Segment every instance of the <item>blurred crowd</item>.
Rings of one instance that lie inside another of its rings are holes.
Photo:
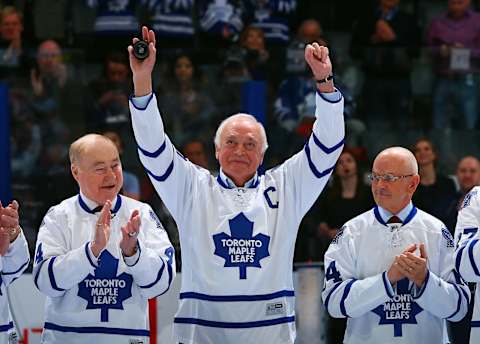
[[[332,238],[345,221],[372,207],[373,202],[366,173],[372,157],[383,148],[394,144],[411,147],[420,165],[421,184],[413,199],[417,206],[444,221],[450,231],[454,230],[457,207],[463,196],[471,187],[480,183],[479,142],[480,23],[479,2],[467,0],[424,1],[416,0],[337,1],[299,0],[67,0],[60,1],[34,0],[2,1],[0,5],[0,82],[8,87],[11,122],[11,161],[13,194],[22,204],[24,227],[30,243],[34,243],[41,217],[50,206],[77,192],[68,164],[68,147],[73,140],[88,132],[104,133],[115,142],[122,156],[125,178],[123,193],[150,203],[160,216],[179,252],[176,225],[155,193],[138,160],[130,122],[128,99],[132,91],[131,77],[126,48],[143,23],[152,26],[157,36],[158,61],[154,75],[155,90],[170,138],[188,159],[214,173],[217,168],[213,153],[213,131],[223,118],[237,112],[251,112],[265,124],[269,141],[264,168],[274,166],[300,149],[310,134],[314,120],[316,84],[303,59],[304,45],[315,41],[330,48],[337,88],[341,90],[345,100],[346,146],[328,186],[302,223],[295,256],[296,261],[319,261]]]

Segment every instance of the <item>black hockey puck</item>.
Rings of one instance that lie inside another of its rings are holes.
[[[149,56],[149,46],[147,42],[140,40],[135,43],[133,47],[133,52],[136,58],[140,60],[144,60],[145,59]]]

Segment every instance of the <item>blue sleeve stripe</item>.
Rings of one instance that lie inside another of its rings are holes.
[[[456,271],[460,274],[461,277],[460,271],[460,268],[462,257],[463,252],[466,246],[462,246],[456,253],[455,262],[455,267]]]
[[[348,317],[345,306],[345,302],[347,298],[351,288],[356,279],[352,279],[346,286],[344,290],[344,292],[340,301],[340,310],[342,314],[346,317]]]
[[[387,273],[385,270],[382,274],[382,278],[384,285],[386,291],[388,296],[391,298],[393,298],[395,295],[392,293],[391,289],[391,285],[387,277]]]
[[[343,147],[345,140],[344,138],[338,143],[335,145],[331,147],[328,147],[323,144],[317,137],[314,132],[313,134],[312,132],[312,137],[314,142],[324,153],[329,154],[333,153],[333,152],[342,147]]]
[[[337,282],[332,289],[331,289],[326,298],[324,304],[327,311],[328,312],[329,303],[331,295],[333,294],[336,289],[341,286],[343,282]]]
[[[480,321],[471,321],[470,326],[473,327],[480,327]]]
[[[28,258],[26,262],[25,262],[16,270],[12,272],[2,272],[2,275],[12,275],[16,274],[26,267],[29,263],[30,262],[30,258]]]
[[[208,301],[217,302],[240,302],[259,301],[263,301],[270,300],[283,297],[294,297],[294,290],[282,290],[280,291],[268,294],[248,295],[211,295],[194,292],[186,292],[180,293],[180,299],[192,299]]]
[[[322,92],[318,92],[318,90],[317,89],[317,94],[325,101],[333,104],[338,103],[342,100],[343,97],[341,93],[336,89],[335,92],[331,93],[327,93],[330,94],[332,94],[339,93],[340,95],[338,99],[331,99],[331,97],[329,97],[325,96]]]
[[[429,279],[430,273],[431,272],[427,270],[427,274],[423,285],[421,289],[420,290],[419,294],[417,296],[413,296],[413,299],[419,299],[423,294],[427,286]]]
[[[447,319],[451,319],[452,318],[460,311],[461,305],[462,296],[460,291],[457,285],[451,283],[449,284],[453,285],[458,295],[457,307],[455,311],[449,316],[448,315]]]
[[[54,262],[57,257],[55,256],[49,260],[48,269],[48,273],[51,285],[54,290],[61,291],[65,291],[65,289],[59,288],[56,283],[53,271],[53,266]]]
[[[174,164],[174,162],[173,159],[171,163],[163,175],[159,176],[156,175],[151,172],[151,171],[144,167],[144,168],[148,175],[152,177],[155,181],[160,182],[164,182],[170,175],[173,170]]]
[[[150,335],[150,330],[136,329],[119,328],[105,327],[74,327],[58,325],[50,322],[45,322],[44,329],[49,330],[63,332],[99,334],[114,334],[128,336],[136,336],[149,337]]]
[[[335,166],[335,165],[321,172],[317,170],[312,160],[311,161],[310,149],[307,142],[304,149],[307,156],[308,163],[311,170],[315,177],[319,178],[319,179],[327,175],[328,175],[334,170]]]
[[[166,147],[166,137],[163,143],[156,151],[150,152],[142,148],[138,145],[137,146],[138,150],[145,156],[152,158],[156,158],[162,154]]]
[[[468,246],[468,252],[469,258],[472,268],[474,272],[477,276],[480,276],[480,273],[476,264],[475,261],[473,254],[473,249],[475,245],[478,241],[478,239],[473,239]]]
[[[132,95],[130,95],[129,99],[131,103],[134,107],[136,109],[142,111],[146,109],[150,103],[151,100],[153,99],[154,93],[152,92],[149,97],[145,106],[144,107],[140,107],[135,104],[134,96]]]
[[[162,259],[162,264],[161,268],[160,268],[156,278],[152,283],[143,286],[139,286],[140,288],[145,289],[153,287],[161,278],[162,277],[165,266],[165,264]]]
[[[192,324],[209,327],[220,328],[238,328],[236,329],[245,328],[251,328],[271,326],[286,323],[295,322],[295,317],[293,316],[274,319],[246,322],[223,322],[213,321],[195,318],[191,318],[177,317],[174,319],[174,323],[187,324]]]
[[[14,326],[13,322],[9,322],[8,324],[0,325],[0,332],[5,332],[13,328],[14,328]]]
[[[90,256],[89,248],[88,247],[89,243],[88,241],[85,245],[85,253],[89,262],[93,268],[97,268],[93,262]]]
[[[38,279],[40,274],[41,268],[42,270],[43,265],[48,259],[41,261],[36,272],[34,279],[34,283],[37,288],[37,289],[41,290],[40,289],[38,285]]]

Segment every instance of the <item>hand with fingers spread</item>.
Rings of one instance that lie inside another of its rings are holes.
[[[130,219],[126,225],[121,227],[122,233],[122,238],[120,242],[120,247],[124,256],[128,257],[132,256],[136,253],[137,243],[137,238],[140,228],[141,221],[140,218],[140,214],[138,210],[134,210],[131,215]]]
[[[321,80],[325,80],[332,75],[332,65],[329,56],[329,51],[327,47],[320,46],[317,42],[306,45],[305,52],[305,59],[309,65],[313,73],[320,91],[325,93],[334,91],[333,84],[333,80],[326,81],[321,83],[317,82]]]
[[[399,281],[400,280],[406,277],[405,275],[400,268],[397,262],[397,260],[399,256],[397,256],[395,260],[392,264],[387,273],[387,277],[392,285]],[[412,253],[417,249],[417,245],[415,244],[410,244],[405,250],[402,254],[411,253]]]
[[[419,245],[420,252],[420,256],[416,255],[412,252],[407,251],[398,256],[395,262],[397,263],[398,268],[402,273],[406,277],[410,280],[414,282],[417,287],[421,287],[426,279],[427,273],[427,255],[424,243]]]
[[[142,26],[142,39],[148,43],[149,56],[143,60],[140,60],[135,57],[133,50],[133,45],[140,40],[137,38],[133,38],[132,45],[128,46],[129,59],[133,77],[134,89],[134,95],[137,97],[148,95],[152,92],[152,83],[151,76],[156,60],[156,50],[155,46],[156,42],[155,34],[153,30],[149,30],[146,26]]]
[[[108,243],[110,236],[111,231],[110,224],[111,219],[110,210],[112,205],[111,201],[107,200],[103,206],[102,211],[101,209],[100,215],[96,223],[94,240],[92,241],[91,248],[92,252],[97,259],[103,250],[104,250]]]

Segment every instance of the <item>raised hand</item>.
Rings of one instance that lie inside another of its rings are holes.
[[[14,241],[20,233],[19,218],[18,212],[19,206],[18,202],[15,200],[6,207],[3,207],[0,201],[0,255],[3,256],[7,251],[9,247],[10,243]]]
[[[108,243],[110,236],[111,231],[110,224],[111,219],[110,210],[112,205],[111,201],[107,200],[104,205],[100,213],[100,215],[96,223],[94,240],[92,242],[91,248],[92,252],[97,259],[103,250],[104,250]]]
[[[323,80],[332,74],[332,65],[329,56],[329,51],[327,47],[321,46],[317,42],[309,44],[305,47],[305,59],[312,71],[316,80]],[[322,84],[317,84],[322,92],[334,92],[333,83],[331,79],[330,81]]]
[[[405,252],[401,254],[398,258],[398,267],[401,272],[410,280],[414,282],[416,286],[420,288],[423,284],[426,278],[428,269],[427,268],[427,260],[428,260],[426,251],[424,243],[419,245],[420,253],[420,257],[412,253],[414,252]]]
[[[136,97],[150,94],[152,91],[152,76],[151,76],[156,60],[156,50],[155,46],[156,42],[155,34],[153,30],[149,30],[146,26],[142,26],[142,39],[149,44],[149,55],[145,60],[140,60],[135,57],[133,51],[133,45],[140,39],[135,37],[132,41],[132,44],[127,47],[129,55],[130,65],[132,72],[134,87],[134,94]]]
[[[136,253],[137,241],[137,237],[140,230],[141,221],[140,214],[138,210],[134,210],[132,213],[130,218],[126,225],[121,227],[122,234],[122,238],[120,242],[120,247],[124,256],[130,257]]]

